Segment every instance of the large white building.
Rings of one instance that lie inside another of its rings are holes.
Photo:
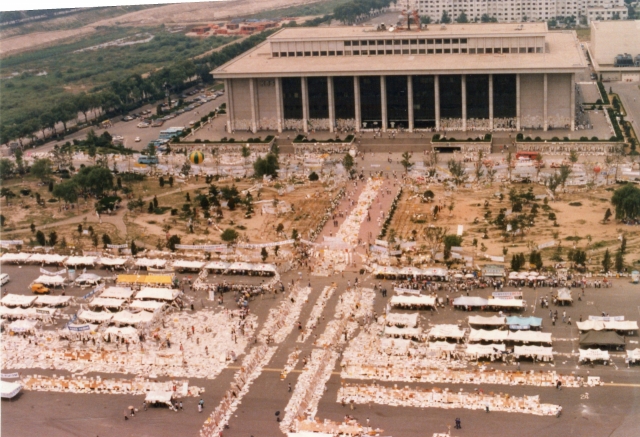
[[[417,0],[420,15],[430,17],[433,22],[440,20],[445,10],[454,21],[464,10],[470,21],[480,20],[484,14],[495,18],[500,22],[541,21],[545,21],[558,17],[569,17],[574,15],[577,19],[583,15],[589,21],[596,20],[627,19],[628,11],[623,0],[547,0],[543,1],[529,0]]]

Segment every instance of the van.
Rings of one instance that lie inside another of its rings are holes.
[[[50,289],[39,283],[35,283],[31,285],[31,291],[37,294],[45,294],[49,293]]]
[[[8,274],[4,273],[2,274],[0,274],[0,286],[4,286],[6,284],[10,281],[10,277]]]
[[[147,156],[143,155],[138,158],[138,163],[141,164],[153,165],[158,164],[158,160],[157,156]]]

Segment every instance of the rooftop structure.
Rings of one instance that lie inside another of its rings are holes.
[[[640,65],[635,64],[640,54],[640,20],[634,21],[625,21],[605,22],[595,21],[591,23],[591,38],[589,46],[589,52],[595,69],[602,75],[604,80],[640,81]],[[632,62],[623,62],[630,58]]]

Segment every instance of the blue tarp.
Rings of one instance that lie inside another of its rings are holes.
[[[522,317],[515,316],[511,317],[507,317],[507,325],[518,325],[522,326],[525,325],[537,327],[540,327],[542,323],[542,318],[532,317]]]

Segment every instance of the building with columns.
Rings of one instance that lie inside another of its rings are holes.
[[[214,78],[224,80],[228,99],[228,130],[272,131],[353,130],[392,129],[455,131],[513,131],[524,129],[575,129],[575,75],[587,66],[574,31],[549,32],[545,23],[492,24],[463,24],[431,26],[426,30],[388,32],[364,27],[285,28],[275,33],[260,45],[212,71]]]

